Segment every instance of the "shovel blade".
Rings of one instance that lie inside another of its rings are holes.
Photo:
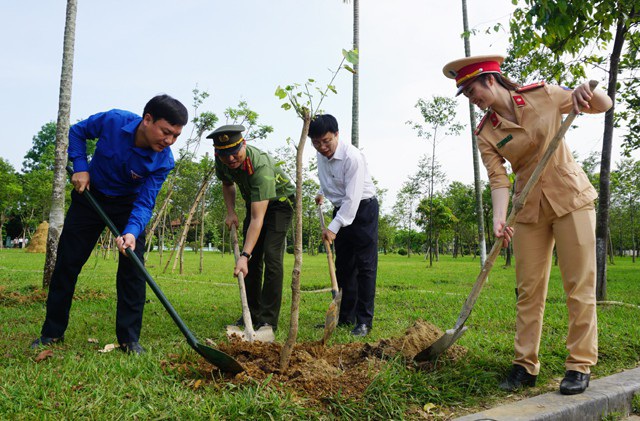
[[[226,329],[227,337],[231,339],[235,337],[239,338],[243,341],[253,343],[251,342],[258,341],[268,343],[275,342],[275,334],[271,326],[261,326],[258,330],[249,332],[249,330],[243,330],[239,327],[234,325],[229,325]]]
[[[342,290],[339,290],[334,296],[333,300],[330,304],[326,314],[324,332],[322,340],[323,345],[327,343],[335,329],[337,325],[342,296]]]
[[[221,371],[236,374],[244,371],[244,367],[237,361],[234,358],[223,352],[199,343],[192,344],[192,348],[208,361],[218,367]]]
[[[430,361],[435,359],[453,345],[458,338],[467,330],[467,326],[459,326],[461,327],[447,330],[445,334],[428,347],[418,353],[414,356],[414,360],[418,362]]]

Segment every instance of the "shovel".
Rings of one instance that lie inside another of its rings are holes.
[[[433,360],[447,350],[468,329],[464,325],[469,316],[482,289],[497,257],[500,252],[503,239],[498,236],[479,274],[470,294],[465,302],[454,327],[446,331],[444,335],[429,346],[414,356],[414,360],[419,362]],[[542,158],[536,167],[520,195],[513,203],[512,209],[505,223],[505,228],[514,224],[517,215],[524,206],[529,193],[537,183],[540,177],[568,129],[576,117],[576,113],[572,111],[562,123],[556,134],[549,144]],[[593,80],[589,82],[592,92],[596,87],[598,82]]]
[[[275,335],[271,326],[262,326],[256,331],[254,331],[246,294],[246,290],[243,273],[239,272],[237,277],[239,286],[242,308],[243,320],[245,328],[244,331],[238,326],[232,325],[227,325],[226,333],[229,338],[238,337],[243,341],[252,342],[256,340],[263,342],[273,342],[275,339]],[[231,231],[231,237],[236,263],[240,256],[237,235],[237,228],[234,224],[234,228]]]
[[[332,300],[326,314],[324,332],[322,340],[322,345],[326,344],[336,327],[338,318],[338,314],[340,307],[342,296],[342,290],[339,289],[335,272],[335,269],[331,247],[328,241],[324,240],[324,245],[327,253],[327,257],[331,281],[332,293]],[[323,232],[325,229],[325,223],[321,205],[318,203],[318,211],[320,223]]]
[[[188,344],[199,354],[208,361],[216,366],[222,371],[235,374],[244,371],[244,367],[236,360],[223,352],[201,344],[187,327],[146,269],[138,257],[131,248],[127,248],[126,253],[143,276],[148,284],[187,340]],[[90,190],[86,189],[82,193],[110,230],[115,237],[120,237],[119,231],[95,199]],[[73,176],[73,170],[67,166],[66,169],[69,174]]]

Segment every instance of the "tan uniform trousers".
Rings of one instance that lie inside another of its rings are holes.
[[[547,199],[543,195],[538,223],[519,223],[515,226],[513,242],[516,265],[516,275],[518,292],[514,363],[523,366],[530,374],[537,375],[541,367],[538,357],[545,304],[552,261],[552,252],[555,240],[559,266],[563,283],[569,315],[569,322],[566,346],[569,352],[565,365],[567,369],[589,374],[590,368],[597,363],[597,325],[595,292],[596,276],[595,241],[595,213],[593,203],[561,217],[557,217]]]

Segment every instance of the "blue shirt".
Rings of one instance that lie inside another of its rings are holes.
[[[96,114],[72,126],[69,132],[69,159],[73,162],[74,172],[88,171],[90,175],[90,186],[107,195],[116,196],[137,195],[127,225],[121,234],[132,234],[136,239],[145,228],[151,217],[157,195],[168,174],[174,167],[174,159],[169,147],[160,152],[156,152],[149,148],[139,148],[134,145],[136,130],[143,118],[131,112],[116,109]],[[86,140],[98,138],[95,153],[89,164],[87,161]]]

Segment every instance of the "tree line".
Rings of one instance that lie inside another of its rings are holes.
[[[455,256],[480,255],[474,185],[455,181],[447,181],[446,172],[437,161],[434,140],[432,154],[421,158],[415,173],[408,177],[395,198],[387,198],[387,190],[378,187],[378,197],[383,205],[380,217],[379,242],[381,253],[398,253],[409,256],[418,254],[430,259],[431,265],[443,253]],[[226,210],[222,196],[221,184],[213,174],[214,160],[207,154],[197,156],[202,135],[213,129],[219,120],[215,113],[198,111],[208,95],[195,89],[194,94],[194,128],[184,147],[176,152],[176,167],[165,183],[157,199],[154,215],[148,227],[148,244],[158,251],[166,271],[182,270],[182,256],[185,251],[201,252],[210,246],[222,252],[228,251],[228,233],[224,223]],[[20,173],[6,159],[0,158],[0,221],[4,247],[6,237],[30,238],[38,225],[49,216],[54,162],[56,123],[49,122],[33,137],[32,148],[26,153]],[[611,173],[610,235],[609,254],[637,257],[639,248],[638,199],[640,195],[640,162],[631,158],[622,158]],[[305,252],[314,254],[321,250],[320,229],[314,198],[319,187],[315,174],[315,159],[311,159],[303,168],[302,203],[302,242]],[[259,122],[259,115],[250,109],[244,100],[238,106],[227,108],[222,115],[228,124],[244,124],[248,127],[247,140],[265,139],[274,129]],[[295,174],[296,146],[289,141],[286,146],[270,151],[289,175]],[[491,195],[487,183],[482,185],[484,233],[490,245],[493,241]],[[580,162],[596,190],[600,186],[599,155],[595,153]],[[289,253],[293,252],[294,237],[292,229],[288,235]],[[109,247],[109,236],[105,234],[104,246]],[[95,147],[95,142],[89,142],[89,154]],[[244,206],[238,202],[237,210],[244,211]],[[71,187],[68,183],[65,194],[70,195]],[[331,209],[326,208],[327,216],[331,218]]]

